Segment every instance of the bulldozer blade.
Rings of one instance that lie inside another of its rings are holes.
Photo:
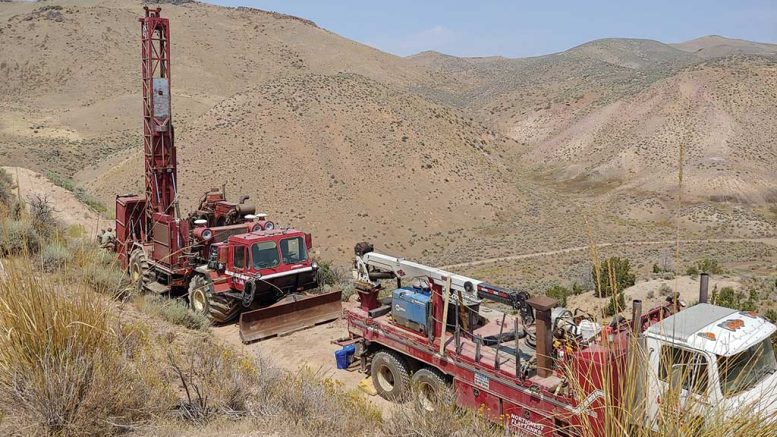
[[[240,337],[243,343],[247,343],[275,336],[280,336],[336,319],[342,315],[341,291],[337,291],[318,295],[289,295],[284,299],[268,307],[241,313],[239,325]]]

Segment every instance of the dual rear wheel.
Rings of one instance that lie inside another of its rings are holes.
[[[388,400],[400,402],[406,401],[412,396],[420,408],[429,411],[434,411],[444,400],[444,394],[449,386],[445,376],[437,369],[430,367],[423,367],[414,372],[411,377],[410,367],[406,359],[399,353],[388,350],[378,351],[372,358],[371,375],[375,389],[380,396]]]

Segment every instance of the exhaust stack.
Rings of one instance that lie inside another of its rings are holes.
[[[708,303],[709,275],[708,273],[700,273],[700,286],[699,299],[699,303]]]
[[[558,300],[545,296],[536,296],[529,299],[527,302],[534,310],[536,314],[535,322],[536,330],[537,375],[541,378],[545,378],[552,375],[552,349],[553,336],[551,325],[552,321],[551,314],[551,310],[558,305]]]
[[[632,333],[637,334],[641,334],[642,330],[642,322],[641,318],[642,314],[642,301],[639,299],[634,299],[632,302],[632,321],[631,319],[632,327]]]

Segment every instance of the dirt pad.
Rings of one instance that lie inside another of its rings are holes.
[[[212,328],[215,335],[230,344],[247,353],[268,358],[276,365],[293,373],[306,366],[312,370],[318,372],[320,376],[331,378],[342,383],[346,389],[358,389],[359,382],[368,376],[356,370],[340,370],[336,368],[334,352],[341,347],[331,342],[347,335],[346,323],[342,318],[334,321],[309,328],[285,336],[269,338],[265,340],[244,345],[240,342],[238,324],[232,324]],[[385,413],[391,411],[391,403],[378,396],[368,396],[368,399]]]

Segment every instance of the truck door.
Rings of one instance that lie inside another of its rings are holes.
[[[243,277],[246,271],[247,265],[249,261],[247,247],[240,245],[235,245],[232,249],[232,270],[234,274],[232,277],[233,288],[240,290],[243,290],[245,283]]]
[[[710,409],[710,367],[707,356],[702,353],[659,341],[655,339],[648,339],[648,347],[650,358],[649,394],[646,400],[647,404],[647,422],[656,430],[661,422],[678,424],[693,421],[698,421],[700,425],[705,415]]]

